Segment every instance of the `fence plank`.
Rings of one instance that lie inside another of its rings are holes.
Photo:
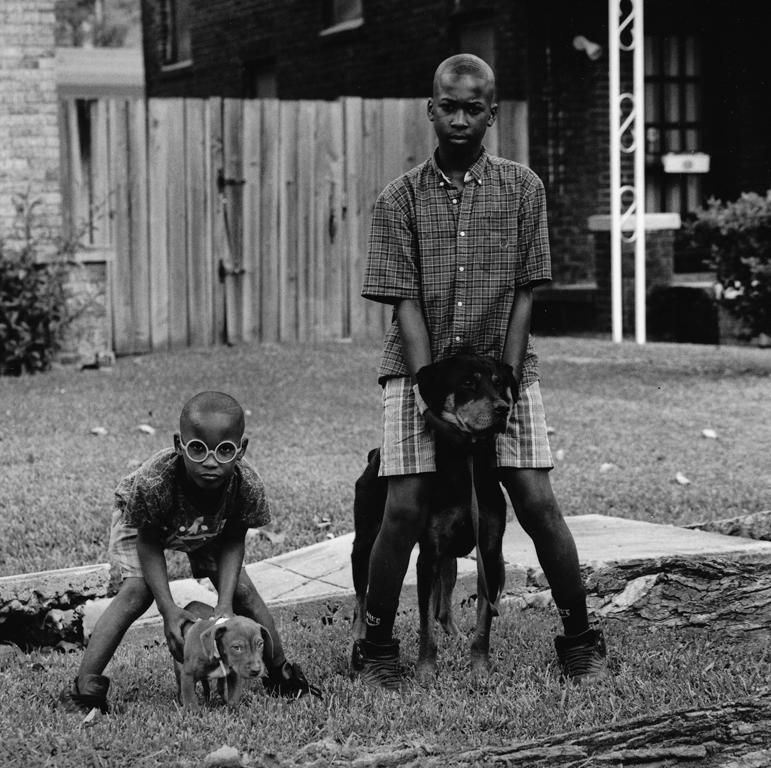
[[[134,350],[134,337],[133,328],[130,217],[128,186],[128,144],[127,105],[125,101],[114,99],[109,102],[110,144],[110,166],[113,173],[112,180],[114,193],[113,208],[115,219],[115,263],[112,272],[113,281],[112,290],[113,325],[115,349],[116,354],[132,354]]]
[[[172,134],[167,99],[150,99],[148,105],[148,146],[149,210],[153,212],[149,219],[149,237],[150,241],[149,258],[150,310],[150,345],[153,350],[166,350],[169,345],[169,270],[167,200],[169,161],[169,150]]]
[[[187,307],[189,343],[194,346],[207,344],[211,336],[211,290],[209,244],[206,215],[207,190],[205,163],[206,153],[205,128],[205,102],[199,99],[186,99],[184,103],[185,127],[185,168],[187,241],[186,245],[187,281]]]
[[[298,103],[291,101],[281,101],[280,106],[279,202],[279,244],[278,255],[279,309],[279,340],[284,341],[296,341],[298,336],[297,309],[298,287],[297,233],[297,169]]]
[[[220,196],[217,184],[218,173],[223,166],[222,99],[217,96],[207,99],[207,151],[208,169],[207,178],[209,190],[207,216],[209,227],[212,279],[212,291],[211,314],[212,331],[211,342],[216,343],[226,341],[225,328],[225,294],[224,283],[220,276],[220,268],[226,258],[226,243]]]
[[[148,242],[147,152],[146,111],[144,99],[136,99],[127,102],[128,152],[128,200],[130,215],[129,231],[130,235],[130,249],[131,309],[133,336],[133,348],[135,352],[148,352],[150,347],[149,270]]]
[[[362,208],[365,243],[368,239],[374,205],[384,185],[383,140],[383,103],[378,100],[365,100],[363,106],[363,121]],[[380,339],[383,335],[385,326],[385,314],[389,309],[387,305],[383,305],[358,297],[364,308],[364,332],[367,338]],[[361,277],[363,282],[364,264],[362,264]]]
[[[313,337],[314,310],[311,303],[314,281],[313,256],[315,237],[314,227],[315,215],[315,154],[316,110],[313,102],[302,101],[299,105],[297,140],[297,261],[298,280],[297,309],[298,341],[306,341]]]
[[[180,98],[167,99],[168,109],[170,143],[168,148],[167,203],[169,274],[169,342],[172,349],[189,344],[187,304],[187,243],[185,171],[185,119],[184,100]]]
[[[356,97],[350,97],[343,100],[344,119],[345,175],[344,184],[345,194],[343,206],[345,223],[344,240],[345,250],[344,263],[346,268],[345,281],[345,301],[346,313],[343,324],[343,335],[348,338],[361,338],[364,330],[365,316],[363,302],[361,296],[362,280],[366,249],[366,235],[363,224],[363,191],[365,184],[363,177],[364,158],[363,153],[364,142],[363,99]]]
[[[243,191],[241,182],[243,175],[242,154],[243,124],[242,103],[235,99],[223,99],[223,171],[225,183],[224,192],[224,207],[228,248],[231,259],[232,273],[225,277],[226,328],[229,342],[233,343],[244,339],[243,314],[243,294],[245,281],[240,273],[243,263]]]
[[[242,292],[242,307],[244,328],[248,330],[243,339],[259,338],[260,330],[261,287],[260,258],[261,233],[260,204],[262,177],[262,159],[261,148],[262,126],[262,103],[257,100],[248,100],[243,102],[243,176],[245,182],[243,188],[243,266],[246,271],[243,277],[244,284],[248,284],[248,289]]]
[[[261,212],[262,246],[260,258],[261,274],[261,341],[279,341],[279,300],[278,263],[279,233],[279,183],[280,119],[279,101],[274,99],[265,99],[263,104],[262,137],[262,159]]]
[[[90,241],[93,245],[105,247],[113,243],[110,210],[111,202],[109,154],[109,139],[107,103],[103,98],[92,102],[90,106],[91,148],[90,182],[91,192],[91,222]]]
[[[528,116],[528,101],[510,101],[499,104],[500,138],[500,152],[501,156],[526,165],[529,163]]]

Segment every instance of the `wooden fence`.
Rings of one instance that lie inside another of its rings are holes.
[[[433,129],[425,115],[425,100],[368,100],[352,97],[331,102],[221,99],[61,100],[62,185],[66,222],[74,229],[85,228],[84,242],[113,254],[111,268],[113,349],[120,354],[239,341],[291,341],[381,337],[390,318],[390,309],[359,298],[370,217],[377,194],[389,180],[425,159],[433,147]],[[499,118],[486,143],[491,151],[527,162],[527,116],[524,102],[501,104]]]

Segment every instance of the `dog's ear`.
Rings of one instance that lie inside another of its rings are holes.
[[[221,636],[227,629],[227,624],[225,621],[219,622],[214,623],[200,634],[200,639],[201,645],[206,658],[210,661],[221,658],[218,646],[218,642]]]
[[[274,646],[271,634],[267,629],[267,628],[260,624],[260,631],[263,638],[264,648],[263,655],[263,659],[267,659],[269,660],[273,658]]]

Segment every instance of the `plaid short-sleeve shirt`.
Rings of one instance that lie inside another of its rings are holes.
[[[483,153],[468,171],[463,192],[457,190],[438,167],[434,156],[389,184],[377,199],[370,229],[368,255],[362,297],[392,304],[403,298],[421,301],[431,343],[432,360],[437,361],[461,352],[485,354],[501,359],[516,289],[520,286],[534,286],[551,279],[551,272],[544,187],[538,176],[524,165]],[[390,377],[408,375],[395,316],[386,336],[378,375],[381,382]],[[530,337],[522,371],[523,388],[537,380],[537,360]]]

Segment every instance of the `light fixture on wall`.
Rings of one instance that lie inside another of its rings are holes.
[[[586,37],[582,35],[573,37],[573,47],[579,51],[584,51],[590,60],[595,61],[602,55],[603,51],[602,46],[590,40]]]

